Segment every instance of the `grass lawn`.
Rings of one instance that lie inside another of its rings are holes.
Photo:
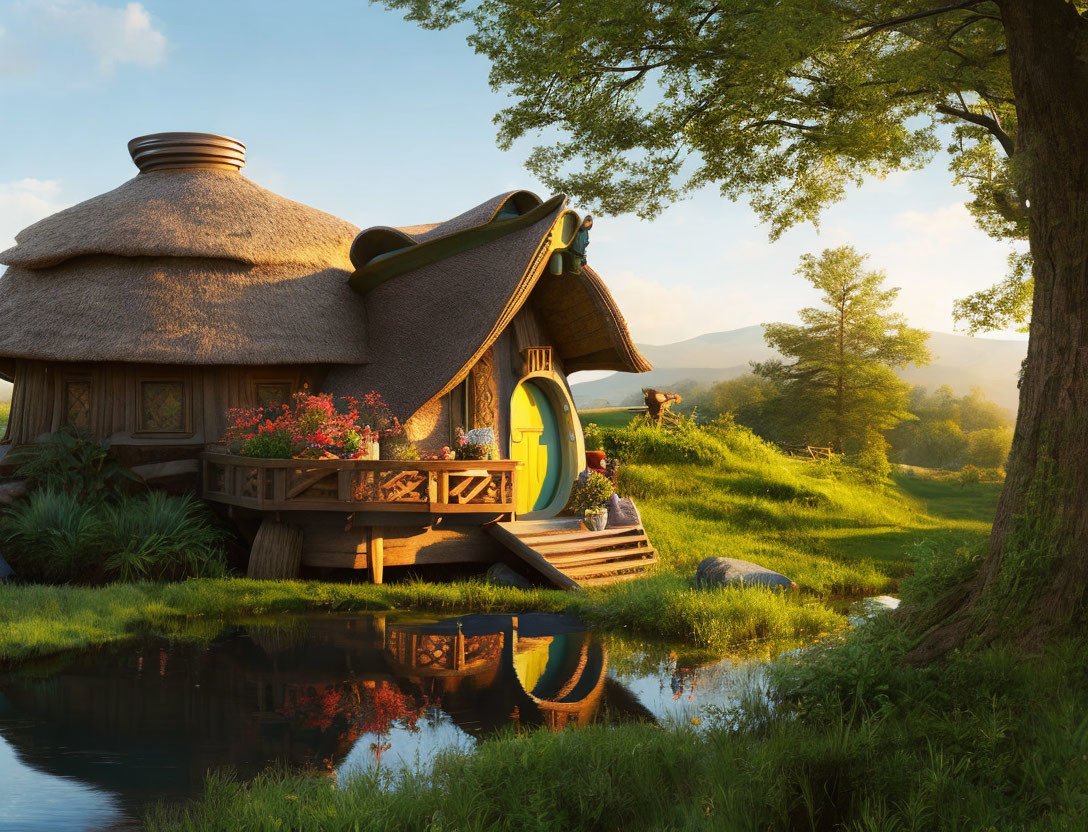
[[[5,433],[10,414],[10,402],[0,402],[0,438],[2,438]]]
[[[624,427],[640,414],[631,412],[625,407],[610,407],[593,409],[579,411],[579,416],[583,427],[591,423],[596,424],[600,427]]]
[[[0,585],[0,663],[128,637],[145,627],[171,633],[194,621],[218,622],[235,617],[307,610],[420,609],[477,612],[537,610],[574,613],[597,627],[677,642],[722,655],[731,651],[768,652],[842,627],[845,620],[825,603],[838,598],[895,591],[918,548],[976,543],[985,538],[998,487],[901,478],[883,486],[868,486],[822,464],[788,460],[745,434],[708,439],[699,434],[701,445],[632,449],[641,462],[621,469],[621,490],[636,497],[651,539],[660,552],[661,566],[647,579],[576,593],[542,589],[527,591],[491,586],[478,581],[373,585],[308,582],[256,582],[243,579],[193,580],[178,584],[133,584],[96,588]],[[785,573],[802,587],[798,594],[746,589],[697,590],[692,581],[698,561],[713,554],[751,560]],[[669,459],[698,451],[703,461],[678,463]]]

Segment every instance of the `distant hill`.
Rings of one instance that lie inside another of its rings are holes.
[[[641,351],[654,366],[654,371],[639,375],[617,373],[602,379],[571,385],[578,407],[597,407],[624,404],[644,387],[670,388],[688,382],[707,384],[736,377],[750,371],[749,361],[763,361],[778,356],[764,341],[762,326],[757,325],[729,331],[705,334],[688,340],[664,345],[638,345]],[[1027,348],[1026,341],[986,339],[930,331],[929,347],[934,360],[925,367],[909,367],[899,375],[909,383],[933,390],[947,383],[961,396],[975,386],[981,387],[992,400],[1015,413],[1018,403],[1017,377]]]

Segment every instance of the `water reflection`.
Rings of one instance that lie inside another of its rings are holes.
[[[437,621],[379,616],[304,618],[287,627],[235,627],[211,642],[186,643],[152,639],[36,663],[0,679],[0,815],[0,829],[94,828],[119,822],[118,800],[132,816],[151,800],[183,798],[198,793],[206,771],[228,766],[247,779],[271,765],[333,769],[426,762],[441,748],[470,744],[505,726],[561,728],[605,720],[652,719],[652,715],[622,684],[608,677],[608,651],[600,639],[572,618],[536,614],[520,616],[468,616]],[[13,787],[29,778],[67,807],[64,814],[48,802],[19,800]]]

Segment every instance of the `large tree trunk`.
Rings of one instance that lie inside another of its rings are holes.
[[[1019,411],[1006,483],[999,502],[988,556],[977,580],[934,613],[938,619],[911,658],[924,662],[972,639],[1010,638],[1032,647],[1081,620],[1088,587],[1088,25],[1066,0],[1000,0],[1018,115],[1018,136],[1014,167],[1024,194],[1030,201],[1030,238],[1035,282],[1031,334],[1021,389]]]

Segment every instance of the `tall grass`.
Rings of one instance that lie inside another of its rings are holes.
[[[706,713],[707,731],[631,725],[505,736],[480,744],[473,753],[449,752],[435,760],[432,771],[390,771],[360,775],[335,787],[324,775],[269,774],[243,784],[220,774],[209,779],[204,798],[191,806],[151,811],[145,826],[151,832],[302,830],[515,830],[550,831],[749,830],[756,832],[899,830],[950,832],[978,830],[1080,830],[1088,811],[1088,670],[1082,660],[1084,641],[1064,642],[1041,656],[1025,657],[994,648],[923,670],[900,663],[905,632],[887,623],[841,647],[788,665],[773,681],[779,706],[725,714]]]
[[[57,583],[98,583],[109,580],[172,580],[201,575],[222,576],[225,570],[222,548],[223,532],[212,525],[207,507],[194,498],[151,493],[119,498],[116,502],[95,502],[88,504],[73,493],[46,488],[37,491],[0,515],[0,538],[13,568],[23,579]]]

